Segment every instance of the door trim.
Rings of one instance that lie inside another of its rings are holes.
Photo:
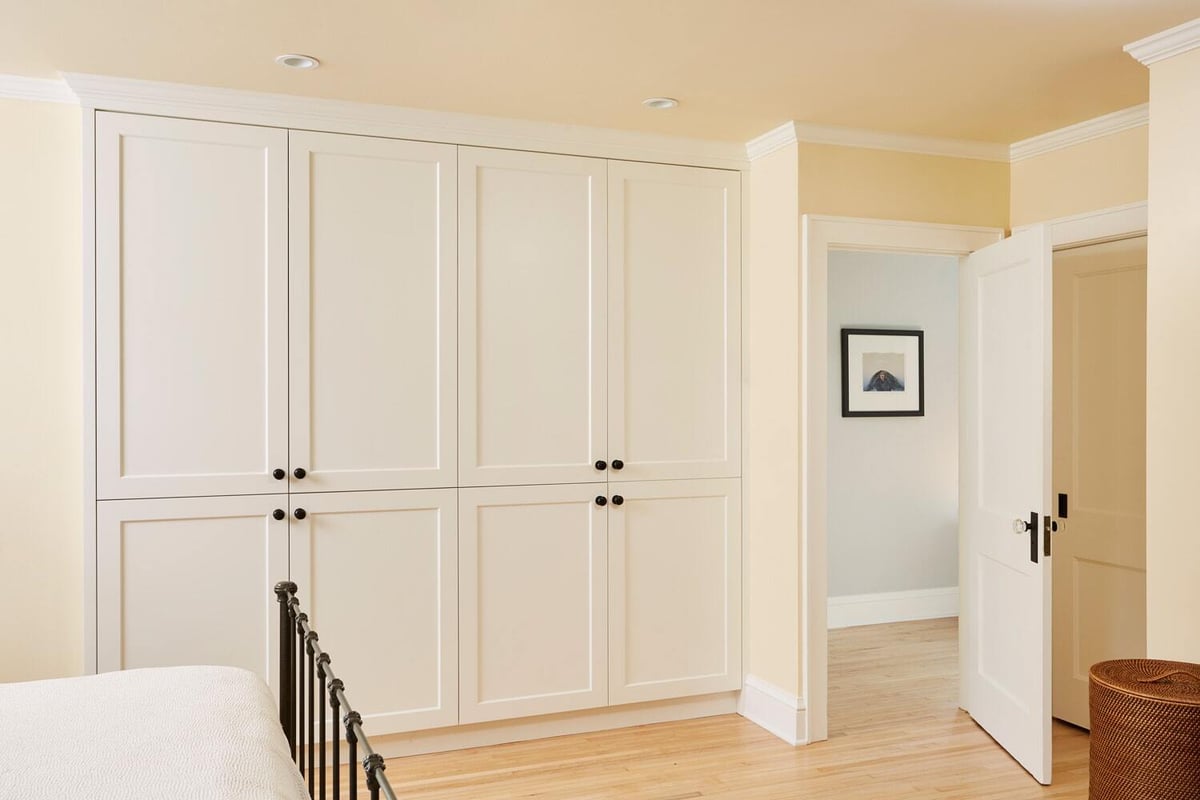
[[[803,214],[802,218],[800,286],[801,343],[800,350],[800,561],[801,677],[803,698],[806,705],[807,743],[824,740],[828,734],[828,642],[827,537],[826,522],[827,478],[826,471],[828,363],[827,349],[828,277],[828,251],[843,249],[963,255],[1004,238],[1001,229]],[[1147,202],[1139,202],[1025,225],[1012,232],[1046,224],[1053,250],[1145,235],[1148,227]]]

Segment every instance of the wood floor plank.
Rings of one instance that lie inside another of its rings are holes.
[[[907,800],[1067,800],[1087,797],[1087,734],[1055,722],[1054,786],[1041,788],[957,706],[957,625],[952,619],[844,629],[830,632],[830,740],[794,749],[736,714],[391,760],[386,772],[399,796],[414,800],[510,800],[517,798],[589,800],[689,800],[693,798],[756,800]]]

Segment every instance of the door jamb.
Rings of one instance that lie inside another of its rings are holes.
[[[800,452],[801,646],[802,691],[806,706],[807,743],[828,739],[827,548],[827,476],[826,472],[828,364],[828,255],[831,250],[859,250],[954,255],[962,256],[1005,238],[1002,229],[812,215],[802,215],[802,234],[800,288],[801,341],[800,356]],[[1046,225],[1053,250],[1145,235],[1149,226],[1146,201],[1020,226],[1014,232],[1040,225]]]

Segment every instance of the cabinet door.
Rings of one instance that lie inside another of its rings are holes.
[[[609,567],[609,648],[610,702],[615,704],[741,689],[741,568],[740,479],[611,483]]]
[[[453,146],[355,136],[292,131],[290,135],[290,431],[292,492],[440,487],[456,486],[456,239],[455,232],[456,154]],[[295,467],[306,470],[303,479],[295,478]]]
[[[606,473],[593,465],[605,456],[606,310],[605,161],[530,153],[460,148],[460,478],[463,485],[555,483],[605,481]]]
[[[287,133],[277,129],[100,112],[96,116],[97,473],[99,498],[120,498],[270,493],[287,489],[270,475],[287,464]]]
[[[457,543],[455,490],[433,490],[292,495],[291,578],[298,584],[300,601],[340,677],[345,679],[371,733],[389,733],[457,724]],[[295,518],[298,507],[305,510],[303,521]]]
[[[610,161],[609,174],[609,456],[625,465],[612,479],[631,480],[738,476],[740,470],[740,174],[721,170]]]
[[[604,706],[607,698],[605,625],[606,609],[606,510],[595,503],[604,486],[576,485],[466,489],[460,491],[460,672],[461,722],[470,723]]]
[[[255,671],[277,689],[278,609],[272,587],[288,577],[288,520],[275,520],[272,511],[287,508],[287,495],[100,501],[97,514],[97,660],[99,672],[132,668],[206,664],[235,666]]]

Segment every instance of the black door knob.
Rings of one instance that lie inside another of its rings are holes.
[[[607,463],[603,460],[597,460],[595,463],[595,468],[598,470],[605,470],[607,467]]]
[[[296,519],[302,520],[306,518],[307,512],[302,508],[298,508],[293,512]]]
[[[305,469],[301,467],[297,467],[293,473],[294,477],[298,479],[302,479],[306,477],[307,473]]]
[[[281,468],[275,468],[272,474],[275,480],[283,480],[286,476],[286,471]]]
[[[624,462],[619,459],[614,459],[611,464],[613,470],[620,470],[624,467]]]
[[[276,508],[272,513],[272,517],[276,520],[283,520],[286,516],[286,512],[282,509]]]
[[[612,499],[612,503],[617,506],[623,505],[624,501],[623,496],[619,495],[613,495]]]
[[[595,497],[595,503],[599,506],[603,507],[603,506],[607,505],[607,498],[602,495]]]

